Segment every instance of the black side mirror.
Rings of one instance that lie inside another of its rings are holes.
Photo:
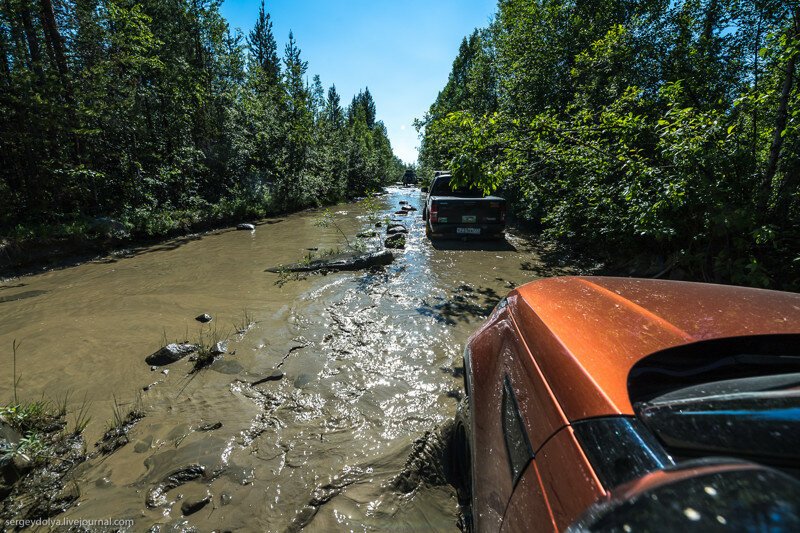
[[[421,190],[421,192],[426,193],[428,192],[428,187],[422,187]]]

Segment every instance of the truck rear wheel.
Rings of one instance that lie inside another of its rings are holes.
[[[471,501],[472,503],[472,473],[470,439],[471,431],[471,420],[469,396],[465,396],[458,405],[455,418],[453,430],[451,435],[450,450],[451,468],[453,483],[457,491],[459,503],[463,511],[464,531],[473,531]]]
[[[465,396],[459,404],[457,408],[452,436],[451,451],[452,449],[452,464],[455,483],[459,493],[459,500],[469,503],[471,496],[471,455],[470,444],[471,422],[469,401],[469,397]]]

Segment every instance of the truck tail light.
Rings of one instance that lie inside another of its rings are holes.
[[[431,205],[429,215],[429,219],[431,223],[437,223],[438,221],[438,206],[436,202],[432,202]]]

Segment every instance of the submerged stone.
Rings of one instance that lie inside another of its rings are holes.
[[[223,426],[222,422],[219,421],[215,423],[210,423],[202,425],[197,428],[197,431],[212,431],[218,429],[219,429]]]
[[[211,495],[209,494],[203,498],[198,500],[188,500],[183,502],[181,506],[181,511],[184,516],[188,516],[195,513],[199,511],[208,504],[211,500]]]
[[[395,223],[390,225],[387,229],[387,235],[390,235],[404,233],[408,233],[408,230],[406,226],[402,224],[397,224]]]
[[[228,348],[228,341],[218,341],[210,350],[211,355],[220,355],[226,353]]]
[[[185,343],[180,344],[176,343],[171,343],[148,356],[145,360],[149,365],[158,366],[164,366],[175,362],[197,351],[199,347],[193,344]]]

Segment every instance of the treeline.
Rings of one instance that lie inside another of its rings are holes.
[[[45,233],[65,234],[91,232],[98,220],[113,221],[112,228],[139,234],[159,234],[203,220],[262,215],[334,202],[378,187],[403,175],[403,165],[393,154],[383,123],[376,119],[375,102],[367,89],[360,93],[344,108],[334,85],[325,91],[318,76],[308,81],[308,66],[292,33],[281,56],[263,2],[254,28],[247,37],[231,30],[219,11],[219,0],[0,0],[0,235],[23,238]]]
[[[491,26],[476,31],[462,43],[447,84],[417,127],[424,130],[420,162],[427,168],[451,168],[457,176],[490,190],[500,188],[513,201],[517,216],[537,223],[548,236],[571,242],[619,264],[626,262],[640,272],[768,287],[800,290],[800,92],[796,75],[800,47],[800,9],[797,2],[757,0],[500,0],[497,14]]]

